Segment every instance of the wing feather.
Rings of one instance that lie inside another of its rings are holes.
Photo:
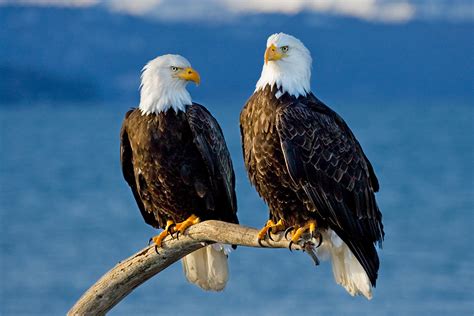
[[[128,119],[130,115],[134,110],[132,109],[127,112],[121,129],[120,136],[120,156],[122,171],[124,178],[131,188],[134,197],[142,215],[146,223],[153,226],[153,227],[158,228],[159,224],[154,215],[146,210],[144,204],[140,195],[138,191],[137,184],[137,180],[135,176],[133,164],[133,154],[128,135],[127,131]]]
[[[305,192],[310,202],[314,205],[314,209],[349,246],[364,267],[373,283],[375,283],[379,263],[373,243],[377,242],[381,243],[383,238],[383,227],[381,221],[381,214],[376,203],[374,194],[378,189],[378,183],[371,165],[351,131],[340,117],[314,97],[307,104],[298,101],[281,106],[277,111],[276,126],[281,142],[281,146],[288,171],[297,189]]]
[[[212,115],[201,105],[194,103],[188,107],[186,113],[191,130],[194,136],[194,142],[198,149],[202,157],[210,176],[210,180],[213,187],[214,192],[220,193],[224,187],[224,194],[227,201],[228,207],[235,215],[237,211],[237,205],[235,191],[235,177],[231,158],[227,148],[224,136],[218,123]],[[235,221],[238,219],[235,216]]]

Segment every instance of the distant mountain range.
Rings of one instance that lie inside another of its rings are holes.
[[[195,99],[241,98],[251,94],[260,73],[266,39],[270,33],[282,31],[298,36],[311,51],[313,56],[313,87],[318,95],[343,101],[360,102],[380,101],[393,103],[401,101],[442,102],[454,100],[458,102],[473,102],[474,46],[474,22],[421,21],[404,24],[376,24],[348,18],[328,17],[314,14],[282,15],[260,15],[246,16],[227,23],[199,22],[182,23],[157,21],[112,13],[100,8],[73,9],[40,7],[0,7],[0,104],[45,101],[137,101],[140,71],[146,62],[158,55],[166,53],[178,53],[188,58],[200,72],[203,80],[201,88],[192,90]]]

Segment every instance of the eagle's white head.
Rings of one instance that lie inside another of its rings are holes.
[[[276,94],[277,98],[286,92],[293,96],[297,97],[301,95],[306,96],[310,91],[310,83],[312,59],[309,51],[300,40],[290,35],[283,33],[278,33],[270,36],[267,41],[267,46],[264,57],[264,63],[261,76],[256,85],[256,91],[263,89],[268,85],[276,85],[279,90]]]
[[[186,90],[186,86],[189,81],[193,81],[198,85],[200,82],[200,77],[197,71],[192,68],[188,60],[179,55],[168,54],[156,58],[148,62],[142,70],[140,92],[140,103],[139,108],[143,114],[159,113],[166,111],[172,107],[176,112],[180,110],[184,111],[186,105],[192,104],[190,93]]]

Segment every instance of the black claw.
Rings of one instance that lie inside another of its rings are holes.
[[[288,239],[288,236],[287,238],[288,233],[289,233],[294,230],[294,227],[288,227],[285,231],[284,235],[285,239],[289,240]]]
[[[323,241],[323,237],[321,233],[319,233],[318,243],[316,247],[316,248],[320,247]]]
[[[172,232],[168,232],[168,235],[171,236],[172,239],[175,239],[174,233]]]
[[[176,226],[176,224],[172,223],[174,224],[172,224],[166,228],[166,230],[167,234],[171,236],[172,239],[174,239],[173,232],[172,233],[172,228]]]
[[[266,238],[267,236],[270,240],[274,241],[274,240],[271,235],[272,229],[273,228],[269,228],[266,233]]]
[[[258,244],[262,247],[267,247],[262,244],[262,239],[258,239]]]
[[[289,249],[291,253],[292,251],[292,249],[293,241],[290,241],[289,245]]]
[[[179,240],[179,236],[180,232],[178,229],[176,236],[176,239]]]
[[[152,237],[151,237],[148,242],[148,247],[150,245],[153,239]]]
[[[155,250],[156,254],[158,254],[159,256],[158,248],[157,244],[156,246],[155,244]]]

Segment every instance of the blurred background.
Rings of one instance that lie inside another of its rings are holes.
[[[155,231],[144,223],[121,172],[119,158],[119,131],[125,111],[139,104],[140,70],[147,61],[164,53],[178,53],[188,58],[202,76],[201,87],[188,86],[194,100],[207,106],[222,125],[236,170],[240,222],[260,228],[268,218],[266,207],[249,184],[241,156],[238,115],[260,75],[267,36],[282,31],[300,38],[313,54],[312,89],[317,96],[344,117],[357,136],[376,171],[382,186],[377,198],[384,217],[386,240],[380,253],[381,269],[373,300],[350,296],[334,282],[328,261],[316,268],[306,255],[280,250],[239,248],[230,257],[231,278],[223,293],[206,293],[186,282],[180,264],[175,264],[134,291],[111,311],[110,315],[139,315],[180,313],[198,315],[286,315],[291,313],[381,315],[471,315],[474,310],[474,258],[472,232],[474,204],[473,173],[474,149],[474,8],[471,0],[359,0],[355,1],[331,0],[318,1],[156,0],[131,1],[117,0],[42,0],[18,1],[0,0],[0,315],[64,315],[84,291],[116,263],[144,247]]]

